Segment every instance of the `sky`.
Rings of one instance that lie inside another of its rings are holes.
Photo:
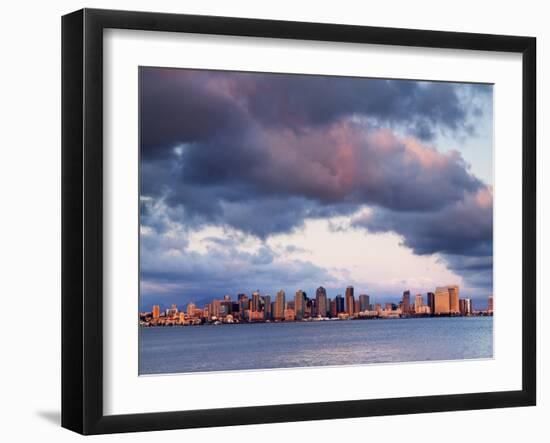
[[[256,291],[273,296],[282,288],[290,298],[300,288],[313,297],[318,286],[324,286],[331,298],[353,285],[356,294],[367,293],[374,302],[397,301],[404,290],[425,294],[440,285],[459,284],[461,296],[470,297],[481,306],[492,292],[493,248],[493,89],[491,85],[422,81],[141,67],[139,72],[140,120],[140,310],[150,309],[152,305],[203,303],[214,298]]]

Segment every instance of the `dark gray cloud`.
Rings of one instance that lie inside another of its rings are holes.
[[[328,127],[313,129],[303,134],[281,131],[266,131],[243,134],[228,142],[218,141],[175,146],[171,153],[158,160],[146,162],[142,169],[142,194],[164,197],[169,205],[186,207],[186,223],[222,222],[264,238],[273,233],[286,232],[301,226],[305,218],[325,217],[350,214],[363,204],[376,205],[394,211],[433,211],[460,200],[468,193],[474,192],[483,186],[482,182],[471,174],[461,156],[456,152],[443,154],[412,139],[399,139],[388,130],[371,128],[358,123],[338,122]]]
[[[352,226],[366,228],[372,232],[395,232],[403,236],[404,245],[411,248],[416,254],[422,255],[438,253],[447,254],[455,254],[468,257],[492,256],[493,228],[493,196],[490,188],[483,188],[474,193],[466,194],[463,199],[450,204],[439,210],[430,212],[399,212],[384,210],[376,210],[371,214],[357,218],[352,221]],[[473,265],[474,262],[463,260],[461,266],[468,264]]]
[[[266,266],[266,273],[278,273],[267,250],[247,258],[219,240],[212,240],[208,263],[192,252],[180,260],[177,255],[188,246],[188,230],[207,225],[217,225],[265,239],[274,234],[300,229],[307,218],[323,218],[353,214],[366,205],[376,209],[369,220],[355,220],[353,225],[375,232],[393,231],[403,236],[404,244],[418,254],[442,254],[450,268],[474,276],[476,270],[464,268],[466,257],[486,257],[492,254],[492,194],[473,173],[457,151],[439,152],[429,144],[437,133],[451,133],[460,138],[474,133],[473,121],[482,114],[491,86],[374,79],[140,68],[140,89],[141,215],[141,225],[148,233],[142,237],[142,269],[149,284],[175,282],[211,281],[213,273],[228,276],[222,262],[231,258],[218,252],[223,246],[236,258]],[[280,268],[281,274],[301,271],[295,280],[327,271],[301,262],[291,269]],[[170,259],[158,260],[159,251],[173,251]],[[254,267],[254,275],[261,276],[262,270]],[[233,272],[235,279],[244,279],[242,275]],[[175,235],[156,235],[174,231]]]

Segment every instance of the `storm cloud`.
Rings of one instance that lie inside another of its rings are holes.
[[[370,232],[395,232],[403,238],[403,244],[419,255],[439,254],[449,267],[462,275],[486,274],[493,269],[470,269],[477,257],[482,262],[492,255],[492,189],[475,176],[458,150],[437,150],[434,145],[437,134],[458,139],[473,135],[476,129],[472,122],[484,112],[480,104],[492,89],[486,85],[301,75],[289,75],[150,68],[140,68],[141,223],[143,251],[141,255],[142,276],[150,283],[161,281],[167,284],[177,274],[182,283],[204,278],[203,269],[214,282],[213,275],[227,275],[227,269],[218,266],[231,258],[262,264],[270,257],[268,249],[255,256],[244,256],[230,245],[212,242],[208,260],[190,252],[177,259],[177,254],[187,249],[189,232],[205,226],[219,226],[264,240],[275,234],[288,233],[301,229],[307,219],[349,216],[349,229],[365,229]],[[328,272],[310,263],[296,263],[291,267],[298,280]],[[272,275],[290,273],[289,268],[271,260],[265,263]],[[172,249],[176,258],[164,263],[158,257]],[[356,215],[365,207],[372,209],[368,217]],[[236,279],[247,279],[242,274],[233,273]]]

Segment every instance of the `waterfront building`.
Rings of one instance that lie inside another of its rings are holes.
[[[212,303],[211,316],[214,317],[219,318],[221,314],[221,304],[220,300],[213,300]]]
[[[450,312],[453,314],[458,314],[460,313],[459,302],[459,289],[458,285],[451,285],[447,287],[449,293],[450,303]]]
[[[315,314],[315,299],[309,299],[306,295],[305,299],[304,308],[304,313],[303,317],[306,318],[312,318]]]
[[[493,312],[493,295],[491,295],[488,297],[487,308],[487,312],[492,314]]]
[[[196,308],[196,306],[193,302],[189,302],[191,303],[188,303],[186,310],[188,317],[190,317],[190,318],[194,317],[194,313]]]
[[[434,302],[435,306],[434,315],[445,315],[450,313],[450,300],[449,291],[447,287],[437,287],[435,293],[435,300]]]
[[[266,295],[262,298],[264,314],[264,319],[271,319],[272,315],[271,308],[271,297],[270,295]]]
[[[221,307],[221,311],[222,315],[228,315],[232,314],[232,303],[230,300],[226,300],[224,297],[224,300],[220,302]]]
[[[360,312],[368,311],[370,308],[370,299],[369,295],[365,294],[361,294],[359,297]]]
[[[259,312],[261,311],[262,303],[261,296],[259,290],[253,292],[252,296],[251,305],[251,310],[255,312]]]
[[[294,309],[288,309],[288,308],[284,310],[284,320],[287,321],[295,321],[296,319],[295,313]]]
[[[174,318],[176,317],[178,313],[178,309],[176,304],[172,304],[170,308],[167,312],[167,316],[170,318]]]
[[[462,299],[459,299],[459,304],[460,314],[464,316],[471,315],[472,311],[471,300],[472,299],[466,298]]]
[[[322,317],[326,317],[327,313],[327,298],[326,289],[322,286],[316,289],[316,313],[317,315]]]
[[[431,313],[434,314],[435,312],[435,294],[432,292],[428,292],[427,295],[427,304],[430,309]]]
[[[346,311],[350,316],[353,316],[355,309],[354,289],[353,286],[348,286],[345,293]]]
[[[284,319],[285,301],[285,291],[281,289],[281,290],[277,292],[275,303],[274,316],[275,319],[280,320]]]
[[[336,309],[336,313],[338,314],[345,311],[344,301],[344,297],[340,294],[339,294],[335,297]]]
[[[416,294],[415,299],[415,310],[414,308],[415,313],[420,314],[418,313],[423,313],[423,306],[424,306],[423,302],[423,298],[421,294]]]
[[[231,312],[234,318],[238,318],[240,315],[240,306],[238,302],[234,301],[232,301],[231,304]]]
[[[247,295],[247,294],[242,293],[238,295],[239,311],[240,311],[242,316],[245,311],[250,309],[250,300]]]
[[[330,308],[330,316],[334,318],[335,317],[337,317],[338,313],[336,299],[332,299],[329,304]]]
[[[296,320],[300,320],[302,319],[304,315],[305,306],[305,297],[306,295],[304,291],[300,290],[296,291],[295,296],[294,308]]]
[[[160,306],[158,305],[154,305],[153,308],[152,313],[153,319],[158,320],[160,316]]]
[[[402,305],[402,311],[404,314],[408,314],[410,311],[410,292],[411,291],[407,290],[403,292]]]

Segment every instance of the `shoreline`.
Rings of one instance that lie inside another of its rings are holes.
[[[181,323],[169,321],[165,323],[155,324],[145,323],[140,321],[138,326],[145,329],[152,328],[186,327],[209,326],[229,326],[263,324],[291,324],[337,322],[360,321],[387,320],[427,319],[448,318],[468,318],[493,317],[494,313],[479,312],[481,313],[470,315],[456,315],[450,314],[432,315],[383,316],[362,317],[352,318],[315,318],[291,321],[286,320],[246,321],[221,321],[217,320],[213,322],[197,322]]]

